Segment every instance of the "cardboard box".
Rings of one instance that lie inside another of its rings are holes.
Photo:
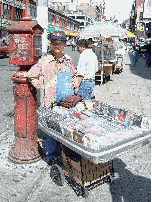
[[[65,126],[64,129],[64,134],[65,136],[71,138],[69,139],[73,140],[73,134],[74,130],[72,126]]]
[[[81,156],[82,168],[84,184],[85,187],[90,185],[104,178],[110,174],[109,162],[103,163],[95,164]],[[76,181],[76,183],[82,186],[83,186],[82,177],[80,162],[76,162],[72,160],[68,157],[68,158],[72,172]],[[73,179],[71,174],[70,169],[65,157],[65,155],[63,152],[63,167],[65,175],[68,176],[71,180]]]
[[[75,130],[73,133],[73,140],[83,145],[84,143],[84,138],[85,134],[77,131]]]
[[[103,64],[103,71],[105,72],[105,76],[108,76],[113,73],[113,64]]]

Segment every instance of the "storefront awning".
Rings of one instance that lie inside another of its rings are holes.
[[[70,36],[70,32],[69,31],[65,31],[65,33],[66,35]]]
[[[54,28],[52,27],[48,27],[50,28],[48,29],[50,33],[56,31],[58,31]]]
[[[78,33],[68,32],[70,31],[65,31],[65,34],[68,36],[74,36],[72,37],[76,36],[80,36],[79,35]]]
[[[127,30],[127,35],[128,33],[129,37],[134,37],[135,39],[136,35],[135,34]]]

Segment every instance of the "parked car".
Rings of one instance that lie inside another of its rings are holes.
[[[6,44],[5,40],[0,39],[0,55],[7,56],[9,55],[9,46],[10,45]]]

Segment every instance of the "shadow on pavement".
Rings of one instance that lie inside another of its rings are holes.
[[[130,66],[130,69],[131,73],[141,77],[145,79],[151,80],[151,68],[148,68],[146,65],[146,59],[145,59],[141,56],[139,56],[139,58],[137,62],[135,67],[134,68],[133,61],[133,57],[132,52],[129,52],[128,54],[130,58],[131,64],[125,64]]]
[[[114,180],[112,184],[110,184],[110,190],[112,197],[112,201],[115,202],[123,202],[121,201],[128,202],[135,202],[139,201],[143,202],[150,202],[151,200],[151,180],[147,178],[141,176],[135,175],[131,172],[129,170],[125,169],[126,164],[121,160],[119,158],[115,158],[117,159],[114,159],[114,166],[115,172],[117,172],[119,176],[119,178],[115,180]]]

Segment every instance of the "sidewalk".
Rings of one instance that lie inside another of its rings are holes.
[[[139,59],[135,67],[133,65],[132,58],[132,54],[130,51],[129,55],[126,51],[125,56],[125,65],[122,73],[120,74],[115,74],[110,76],[111,81],[102,85],[101,87],[99,86],[95,86],[94,91],[95,96],[98,100],[107,102],[109,104],[118,106],[122,108],[128,109],[132,109],[141,114],[150,117],[151,115],[151,68],[147,68],[145,65],[145,61],[146,60],[141,57],[139,57]]]
[[[1,190],[0,201],[5,202],[74,202],[91,202],[96,201],[105,202],[109,202],[132,201],[130,202],[143,201],[147,202],[150,201],[150,192],[151,194],[150,185],[151,181],[150,180],[151,175],[150,170],[151,160],[149,139],[145,142],[142,148],[137,148],[134,150],[126,152],[118,158],[114,159],[114,167],[119,177],[112,185],[105,184],[101,185],[91,190],[87,199],[81,197],[77,197],[73,189],[65,182],[63,186],[61,187],[56,186],[52,181],[50,177],[50,167],[48,164],[48,159],[45,155],[43,159],[35,163],[29,164],[15,164],[9,161],[7,157],[14,141],[14,129],[12,112],[13,108],[13,85],[10,79],[13,73],[17,71],[18,67],[12,66],[5,61],[5,65],[0,64],[1,70],[1,86],[0,90],[1,108],[0,120],[1,124],[0,131],[0,171],[1,175],[0,180],[0,188]],[[101,100],[106,101],[110,104],[114,102],[119,106],[130,108],[131,107],[143,112],[150,116],[150,80],[144,78],[146,73],[138,71],[143,66],[139,66],[145,62],[143,60],[139,65],[138,69],[131,69],[128,64],[124,68],[123,74],[114,75],[111,77],[112,83],[108,83],[101,86],[95,86],[95,94],[99,89],[100,96],[96,97]],[[41,136],[39,139],[41,145],[45,145],[45,141]],[[130,62],[129,57],[126,53],[127,64]],[[150,69],[144,71],[150,73]],[[142,76],[137,75],[136,71],[141,75]],[[126,88],[127,85],[129,89]]]

